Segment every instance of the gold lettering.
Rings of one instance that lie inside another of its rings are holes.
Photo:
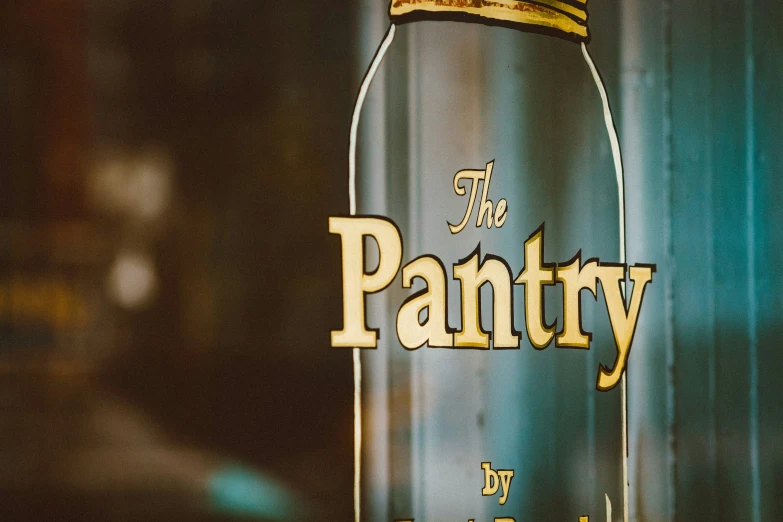
[[[342,240],[343,304],[343,330],[331,331],[331,343],[333,347],[377,348],[378,330],[368,330],[365,321],[366,316],[364,299],[367,294],[379,292],[389,286],[396,275],[402,259],[402,240],[398,229],[391,221],[379,218],[365,217],[329,217],[329,233],[340,235]],[[367,235],[377,242],[380,254],[378,268],[372,273],[365,273],[364,239]]]

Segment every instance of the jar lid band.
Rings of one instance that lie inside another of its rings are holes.
[[[504,26],[530,32],[540,33],[561,38],[578,43],[588,43],[590,38],[588,27],[587,0],[391,0],[389,13],[392,23],[399,24],[427,20],[442,21],[446,20]]]

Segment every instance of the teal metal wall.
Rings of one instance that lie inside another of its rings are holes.
[[[655,263],[659,269],[647,293],[629,364],[630,518],[637,521],[690,520],[783,520],[783,502],[774,495],[782,481],[783,416],[777,374],[783,367],[777,348],[783,311],[782,276],[774,258],[781,249],[781,95],[783,6],[771,1],[643,0],[590,2],[591,51],[603,74],[616,115],[626,167],[628,263]],[[546,261],[566,261],[580,248],[584,258],[618,259],[616,188],[598,94],[576,45],[506,29],[450,23],[422,23],[402,26],[367,100],[360,135],[360,213],[385,214],[397,221],[405,239],[404,263],[423,253],[437,252],[447,265],[467,255],[480,239],[483,251],[503,254],[515,270],[522,265],[521,244],[542,221],[546,223]],[[619,388],[603,394],[593,391],[597,362],[611,363],[614,349],[602,299],[583,299],[585,328],[595,333],[590,352],[550,348],[536,353],[524,339],[520,351],[456,355],[433,351],[405,352],[394,337],[394,316],[405,294],[396,282],[393,289],[371,301],[371,323],[386,332],[377,351],[365,351],[365,512],[369,521],[412,516],[423,521],[514,516],[518,520],[575,520],[581,513],[603,520],[605,493],[613,500],[615,521],[622,518]],[[479,167],[492,158],[497,162],[492,190],[509,197],[510,219],[501,234],[471,232],[455,241],[439,222],[461,212],[461,201],[446,197],[455,170]],[[387,26],[385,0],[360,1],[358,75],[369,62]],[[508,504],[481,497],[481,460],[518,470]],[[555,293],[547,294],[548,315],[554,319],[561,306]],[[516,307],[517,329],[523,324],[522,306]]]
[[[774,265],[783,235],[780,231],[782,99],[780,93],[783,7],[771,1],[623,2],[620,33],[622,135],[629,180],[629,208],[630,259],[653,256],[666,283],[656,289],[657,314],[648,314],[636,345],[631,371],[631,410],[632,512],[637,520],[781,520],[783,503],[775,494],[781,482],[781,421],[780,384],[774,373],[783,366],[777,349],[783,312],[780,299],[781,270]]]

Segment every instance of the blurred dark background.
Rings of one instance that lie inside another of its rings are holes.
[[[318,276],[328,267],[336,274],[339,261],[325,231],[327,216],[347,207],[344,185],[333,181],[345,171],[350,112],[356,85],[352,56],[355,15],[351,2],[151,1],[32,0],[0,2],[0,459],[0,517],[4,520],[78,519],[85,520],[208,520],[245,516],[279,520],[307,512],[328,512],[333,520],[351,517],[351,354],[329,351],[327,332],[339,321],[339,279]]]

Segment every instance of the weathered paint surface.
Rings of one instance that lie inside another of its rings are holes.
[[[783,6],[763,0],[706,1],[630,0],[590,4],[591,50],[603,74],[618,121],[627,177],[628,261],[657,263],[656,281],[649,289],[630,361],[629,386],[631,520],[783,520],[781,455],[783,420],[780,398],[783,274],[776,257],[783,251],[782,179],[783,85]],[[428,21],[402,27],[368,105],[360,151],[365,157],[362,211],[391,215],[402,227],[408,260],[421,249],[455,260],[482,240],[482,250],[502,252],[513,266],[521,265],[521,250],[483,232],[454,244],[445,227],[445,215],[461,213],[440,198],[457,168],[477,167],[495,158],[497,189],[514,204],[506,230],[522,240],[544,220],[547,227],[547,258],[555,260],[582,247],[584,255],[612,259],[617,251],[616,192],[598,96],[573,43],[498,28]],[[372,397],[367,453],[373,478],[364,494],[374,521],[406,516],[436,520],[514,516],[519,519],[572,520],[585,513],[602,520],[607,493],[617,515],[623,511],[619,455],[619,392],[595,393],[590,386],[596,363],[611,357],[611,334],[590,299],[583,324],[595,333],[593,347],[587,355],[551,347],[539,354],[524,343],[520,351],[469,356],[404,352],[391,334],[379,350],[365,356]],[[516,469],[513,490],[505,507],[480,496],[481,459]],[[371,56],[385,26],[388,3],[365,1],[379,29],[363,41]],[[390,332],[401,291],[373,310]],[[554,295],[546,303],[556,311],[559,303]]]

